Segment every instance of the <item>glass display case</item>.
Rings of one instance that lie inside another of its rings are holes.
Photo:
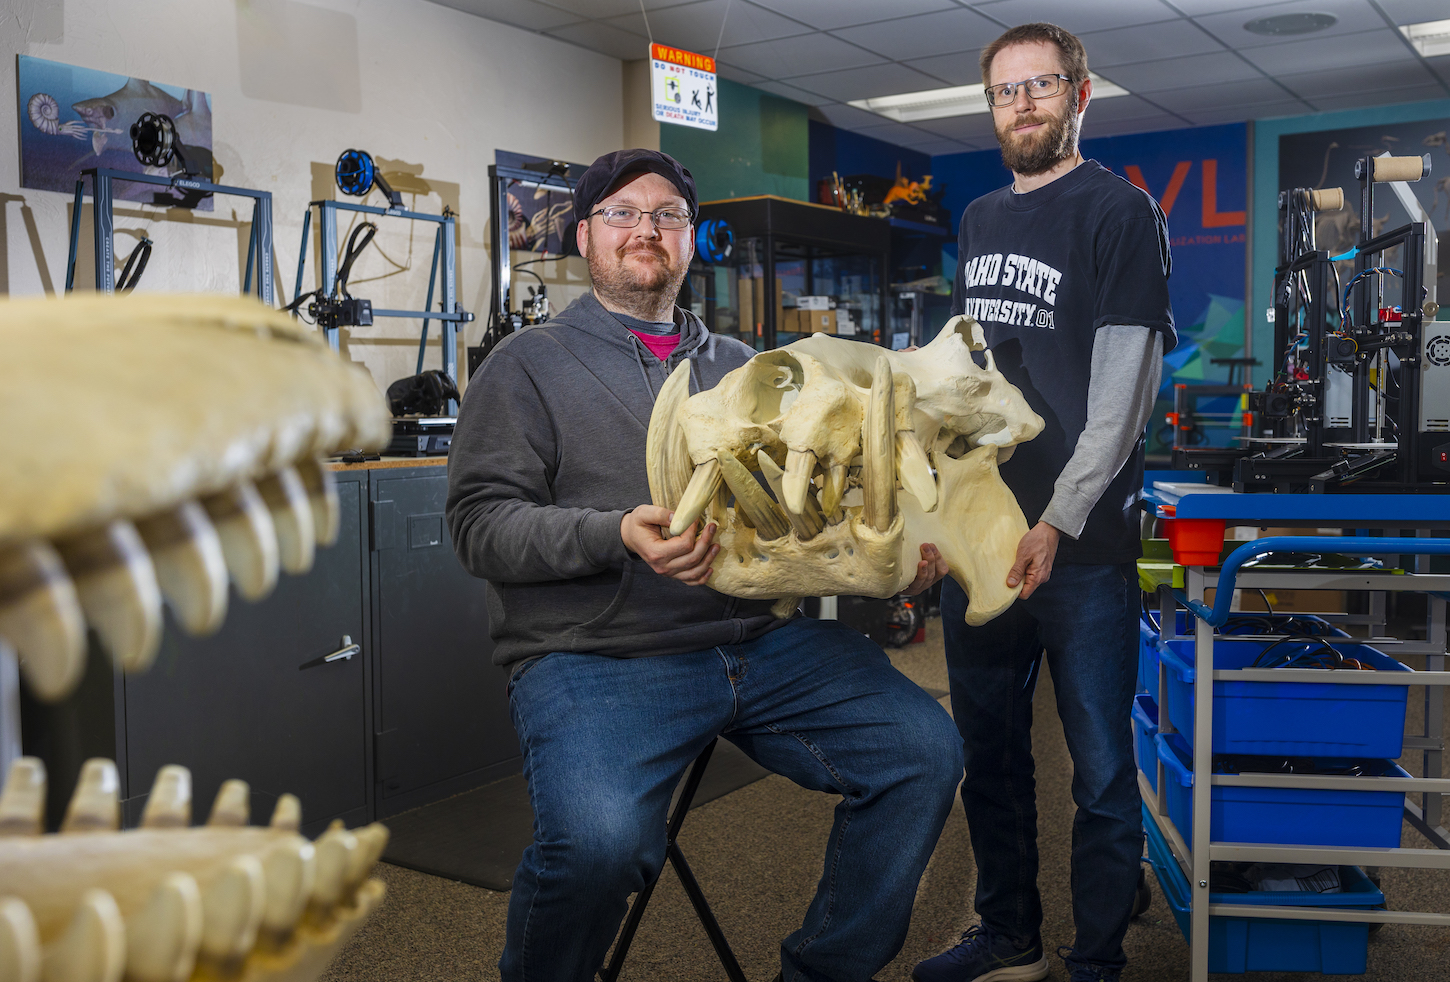
[[[699,223],[721,218],[730,225],[734,241],[729,257],[711,265],[696,257],[687,279],[688,293],[682,298],[714,332],[737,337],[758,350],[772,349],[821,331],[876,344],[890,344],[887,273],[892,234],[887,220],[850,215],[830,207],[767,196],[701,203]]]

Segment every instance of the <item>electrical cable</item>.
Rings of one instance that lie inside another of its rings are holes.
[[[348,291],[347,284],[354,262],[371,241],[378,231],[377,225],[371,222],[362,222],[352,231],[345,248],[343,261],[339,269],[334,287],[333,295],[351,299],[351,295]],[[362,239],[358,241],[360,234]]]
[[[134,290],[146,268],[152,251],[153,243],[149,238],[143,236],[126,260],[116,283],[116,292],[121,293],[130,293]]]

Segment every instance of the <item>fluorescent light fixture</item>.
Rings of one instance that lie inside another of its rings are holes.
[[[979,85],[968,85],[849,101],[849,105],[904,123],[941,118],[986,113],[990,111],[983,87]],[[1092,96],[1093,100],[1130,94],[1127,90],[1090,72],[1093,85]]]
[[[1400,26],[1401,32],[1419,52],[1424,57],[1429,57],[1450,54],[1450,19]]]

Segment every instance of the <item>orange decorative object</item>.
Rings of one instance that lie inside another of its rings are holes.
[[[904,201],[910,204],[920,204],[924,203],[931,188],[931,175],[927,175],[919,182],[911,182],[901,175],[901,166],[898,161],[895,184],[887,193],[882,203],[888,205],[896,201]]]

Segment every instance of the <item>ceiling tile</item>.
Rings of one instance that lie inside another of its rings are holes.
[[[956,141],[944,140],[935,140],[927,143],[916,144],[911,148],[933,156],[965,152],[975,149],[973,146]]]
[[[628,14],[608,21],[611,25],[638,33],[648,33],[659,42],[710,56],[717,49],[808,33],[810,28],[766,10],[727,0],[703,0],[699,2],[652,12],[647,20],[637,8]]]
[[[818,106],[836,101],[825,96],[803,90],[786,83],[773,81],[757,82],[754,87],[766,92],[810,106]]]
[[[1087,34],[1081,38],[1087,53],[1089,66],[1096,71],[1109,66],[1139,62],[1150,59],[1165,59],[1223,51],[1223,45],[1187,20],[1179,20],[1147,25],[1142,25]]]
[[[905,124],[889,122],[882,125],[855,129],[854,132],[901,146],[907,146],[914,143],[925,142],[937,139],[936,135]]]
[[[834,35],[896,60],[900,60],[979,49],[987,45],[1001,33],[1000,26],[969,10],[956,9],[909,17],[902,17],[882,23],[833,31]]]
[[[828,35],[817,33],[720,50],[719,61],[735,65],[769,78],[787,78],[798,75],[815,74],[879,63],[885,59]]]
[[[540,0],[550,6],[557,7],[586,18],[595,19],[605,19],[639,11],[641,5],[640,0]],[[645,7],[650,11],[697,1],[697,0],[644,0]]]
[[[1366,0],[1292,0],[1292,2],[1260,5],[1249,9],[1196,17],[1195,21],[1231,47],[1244,48],[1255,46],[1281,44],[1292,40],[1320,39],[1385,27],[1384,20]],[[1328,13],[1337,17],[1337,23],[1326,29],[1298,37],[1258,35],[1244,30],[1245,23],[1281,14],[1309,12]]]
[[[722,61],[717,61],[717,73],[723,78],[747,85],[753,85],[766,80],[763,76],[726,64]]]
[[[1219,52],[1106,68],[1100,73],[1106,78],[1134,93],[1145,93],[1210,84],[1262,78],[1262,72],[1232,52]]]
[[[647,58],[649,51],[647,39],[598,22],[587,22],[545,31],[546,34],[625,61],[632,61]]]
[[[492,20],[533,31],[539,31],[579,21],[583,19],[576,14],[529,0],[433,0],[435,3]]]
[[[1381,90],[1373,92],[1356,92],[1310,98],[1308,101],[1319,111],[1328,111],[1369,106],[1384,106],[1440,98],[1444,98],[1444,91],[1439,85],[1423,85],[1409,87]]]
[[[948,85],[981,85],[979,61],[980,51],[972,50],[946,55],[940,55],[927,58],[913,59],[904,63],[911,67],[940,79]]]
[[[884,64],[814,75],[793,79],[793,84],[839,102],[938,88],[938,83],[930,77],[899,64]]]
[[[1398,26],[1444,19],[1450,15],[1444,0],[1379,0],[1379,4]]]
[[[855,129],[880,125],[885,121],[885,117],[854,107],[837,103],[832,103],[818,106],[816,110],[832,125],[845,129]]]
[[[1252,9],[1257,5],[1251,0],[1172,0],[1173,6],[1188,17],[1197,17],[1221,13],[1228,11],[1246,9]]]
[[[1270,74],[1281,75],[1311,72],[1330,66],[1351,66],[1381,64],[1415,60],[1413,53],[1406,47],[1397,31],[1383,29],[1342,36],[1317,38],[1243,50],[1244,56]]]
[[[919,128],[949,139],[964,141],[980,145],[996,146],[996,141],[990,117],[983,114],[923,121],[915,125]]]
[[[1250,81],[1203,86],[1158,93],[1153,96],[1154,102],[1173,112],[1185,114],[1196,111],[1239,106],[1249,106],[1283,101],[1289,96],[1282,88],[1268,80]]]
[[[1291,76],[1280,76],[1278,80],[1297,95],[1313,101],[1317,98],[1370,92],[1383,89],[1435,85],[1435,80],[1420,62],[1408,61],[1383,65],[1341,67],[1330,70]]]
[[[1232,106],[1210,107],[1183,114],[1196,125],[1216,125],[1233,122],[1290,116],[1305,115],[1306,106],[1300,101],[1287,100],[1253,106]]]
[[[827,30],[892,19],[935,10],[954,8],[953,0],[891,0],[888,7],[879,0],[750,0],[754,5],[767,8],[820,30]]]
[[[1088,138],[1101,137],[1108,137],[1186,128],[1189,124],[1172,116],[1161,115],[1142,119],[1114,121],[1088,135]]]
[[[1151,100],[1131,95],[1091,101],[1086,111],[1083,126],[1085,132],[1091,133],[1097,123],[1130,119],[1136,119],[1163,114],[1165,110]]]
[[[1059,25],[1077,34],[1178,18],[1178,13],[1160,0],[1112,0],[1108,2],[1084,2],[1080,0],[996,0],[996,2],[975,4],[975,9],[1006,26],[1043,21]]]

